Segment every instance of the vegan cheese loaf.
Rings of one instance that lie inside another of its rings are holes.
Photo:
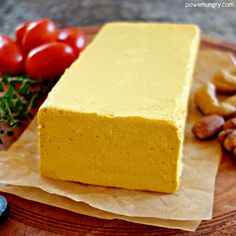
[[[94,40],[76,62],[67,70],[53,89],[41,107],[38,114],[39,131],[40,172],[43,176],[60,180],[75,181],[88,184],[117,187],[140,190],[149,190],[169,193],[176,191],[180,183],[180,178],[182,170],[182,151],[188,98],[199,41],[199,29],[193,25],[146,23],[130,23],[110,23],[104,26]]]

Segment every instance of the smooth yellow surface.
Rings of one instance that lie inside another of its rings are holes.
[[[81,56],[63,75],[39,110],[39,135],[40,169],[42,175],[56,179],[76,181],[90,184],[166,192],[172,192],[178,189],[182,167],[181,156],[188,97],[199,40],[199,31],[196,26],[152,23],[110,23],[105,26],[92,43]]]

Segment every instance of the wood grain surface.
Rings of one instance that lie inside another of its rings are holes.
[[[10,208],[9,217],[0,227],[0,236],[37,235],[44,236],[53,235],[102,235],[106,236],[115,235],[122,235],[126,236],[135,235],[186,235],[236,235],[236,210],[232,210],[226,203],[227,202],[236,206],[236,162],[224,153],[220,166],[216,181],[216,187],[214,201],[213,219],[208,221],[203,221],[195,232],[191,232],[137,224],[121,220],[105,220],[78,214],[65,210],[39,203],[31,201],[6,193],[0,193],[8,199]],[[201,48],[206,48],[214,50],[228,51],[236,54],[236,45],[234,44],[206,37],[202,37]],[[87,36],[90,42],[99,29],[99,26],[82,27]]]

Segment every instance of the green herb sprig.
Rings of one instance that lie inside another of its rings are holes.
[[[26,76],[22,75],[11,77],[9,73],[6,73],[0,80],[0,122],[7,123],[9,128],[6,130],[0,130],[0,144],[3,144],[2,137],[5,135],[10,136],[14,135],[14,128],[22,125],[24,121],[27,121],[34,118],[34,115],[31,113],[33,108],[37,108],[41,99],[47,94],[52,87],[55,82],[48,80],[34,80]]]

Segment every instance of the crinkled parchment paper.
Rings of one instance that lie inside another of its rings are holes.
[[[71,209],[66,202],[70,199],[79,202],[85,203],[90,206],[89,211],[98,211],[91,208],[91,207],[101,210],[99,214],[101,218],[105,218],[109,212],[112,213],[112,218],[124,218],[131,221],[138,218],[143,223],[171,227],[184,228],[190,230],[194,228],[188,225],[182,226],[177,225],[185,222],[197,226],[200,220],[205,219],[211,219],[213,202],[215,178],[219,164],[221,152],[219,144],[215,141],[201,142],[194,138],[191,132],[191,127],[193,123],[201,117],[194,104],[193,99],[194,90],[204,81],[209,80],[213,73],[220,68],[232,65],[232,60],[229,54],[213,52],[214,51],[200,51],[193,83],[190,99],[189,114],[186,127],[186,132],[184,148],[184,167],[181,185],[178,191],[172,194],[168,194],[140,191],[134,191],[122,189],[85,185],[77,183],[58,181],[41,177],[38,172],[37,130],[36,120],[34,120],[16,143],[7,151],[0,153],[0,182],[6,184],[32,187],[36,187],[49,193],[60,195],[69,199],[61,198],[57,201],[61,208]],[[37,190],[32,191],[32,195],[28,194],[22,190],[20,194],[27,198],[39,201]],[[59,196],[51,195],[55,197],[45,197],[45,203],[55,205],[53,198]],[[152,220],[156,221],[161,221],[154,224]],[[165,223],[161,222],[162,218]]]
[[[140,217],[132,217],[121,215],[119,215],[108,212],[103,211],[92,207],[82,202],[78,202],[65,197],[60,196],[55,194],[50,194],[38,188],[27,187],[8,185],[7,186],[0,188],[0,191],[11,193],[22,197],[31,200],[39,202],[60,208],[62,208],[74,212],[99,218],[111,220],[112,219],[120,219],[132,222],[145,224],[149,225],[165,227],[170,228],[176,228],[185,230],[194,231],[200,223],[200,221],[192,221],[170,220],[160,219],[156,218]]]

